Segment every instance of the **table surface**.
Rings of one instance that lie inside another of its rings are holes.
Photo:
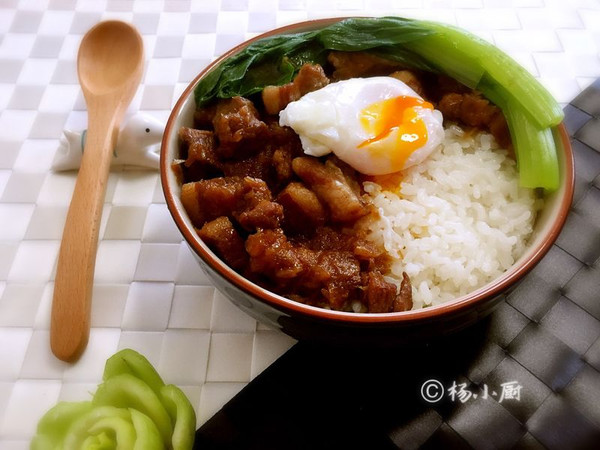
[[[22,1],[0,0],[0,448],[27,448],[39,417],[58,400],[86,400],[100,381],[105,360],[120,348],[131,347],[145,354],[168,382],[180,385],[196,408],[199,427],[247,384],[294,344],[294,340],[247,317],[216,292],[199,268],[169,217],[156,171],[114,169],[110,175],[103,214],[93,296],[92,327],[88,348],[76,365],[56,361],[49,349],[49,317],[56,261],[64,221],[77,173],[73,172],[54,173],[50,170],[63,130],[84,130],[87,121],[84,101],[77,82],[75,58],[82,35],[99,20],[113,18],[132,22],[143,34],[146,58],[145,75],[127,114],[143,112],[165,122],[172,105],[189,82],[209,61],[239,42],[275,27],[312,18],[357,15],[396,15],[437,20],[461,26],[498,45],[533,73],[564,106],[600,75],[600,1],[586,0],[356,0],[340,1],[320,0],[122,1],[46,0]]]

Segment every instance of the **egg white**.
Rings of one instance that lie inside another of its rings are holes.
[[[382,175],[402,170],[421,162],[442,144],[444,135],[442,114],[437,110],[420,107],[415,107],[416,116],[424,122],[427,132],[427,138],[425,143],[411,153],[400,167],[395,159],[394,143],[395,136],[391,135],[377,142],[377,147],[386,151],[369,151],[369,146],[358,147],[366,141],[372,138],[360,123],[361,112],[367,107],[381,101],[402,96],[421,98],[418,94],[403,82],[391,77],[373,77],[371,78],[355,78],[330,84],[318,90],[307,94],[297,101],[291,103],[281,112],[279,121],[282,126],[289,126],[299,135],[305,154],[315,156],[322,156],[332,152],[359,172],[369,175]]]

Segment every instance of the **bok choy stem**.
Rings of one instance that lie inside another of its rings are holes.
[[[563,111],[548,91],[524,68],[498,48],[484,40],[470,33],[454,27],[431,22],[423,22],[424,26],[438,33],[421,40],[431,42],[426,58],[432,63],[437,64],[437,59],[444,62],[453,57],[458,61],[455,65],[448,65],[462,76],[461,71],[465,71],[468,76],[473,70],[473,66],[463,64],[470,57],[474,66],[497,84],[503,87],[503,92],[507,99],[511,99],[514,106],[518,105],[530,115],[530,119],[540,128],[558,125],[564,117]],[[479,89],[485,94],[485,86],[481,85],[481,77],[475,85],[463,82],[467,86]],[[451,76],[450,72],[445,72]],[[455,78],[462,82],[460,78]]]
[[[106,364],[102,383],[91,401],[74,403],[60,402],[46,413],[39,422],[36,433],[31,444],[31,450],[77,449],[85,450],[112,449],[135,450],[191,450],[194,442],[196,419],[195,413],[188,399],[180,389],[173,385],[165,385],[161,377],[145,357],[130,349],[125,349],[110,357]]]

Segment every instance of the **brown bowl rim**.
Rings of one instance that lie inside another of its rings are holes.
[[[274,29],[247,40],[228,51],[205,67],[189,84],[179,97],[169,116],[162,139],[160,155],[160,177],[167,206],[177,226],[192,249],[203,261],[215,270],[218,274],[244,292],[277,309],[292,314],[298,314],[316,319],[352,324],[360,323],[367,324],[393,323],[434,319],[443,315],[463,312],[476,305],[502,293],[525,276],[545,255],[557,239],[569,213],[574,191],[574,160],[569,138],[564,122],[557,126],[565,156],[565,193],[561,201],[557,216],[550,229],[547,236],[533,251],[531,257],[525,261],[510,274],[471,293],[445,303],[416,310],[387,313],[360,313],[336,311],[307,305],[283,297],[257,285],[236,272],[219,258],[204,244],[195,231],[187,226],[183,217],[184,213],[176,207],[175,196],[170,186],[167,171],[171,170],[170,163],[167,159],[167,149],[174,124],[184,104],[200,80],[216,66],[226,59],[237,53],[255,41],[271,36],[306,28],[315,28],[324,26],[349,18],[337,17],[299,22]]]

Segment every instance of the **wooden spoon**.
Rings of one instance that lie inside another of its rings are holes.
[[[144,58],[143,43],[140,35],[132,26],[120,21],[105,21],[96,25],[84,36],[80,46],[77,60],[78,74],[88,109],[88,128],[83,155],[64,229],[58,259],[51,318],[50,340],[53,353],[60,359],[66,361],[76,361],[86,347],[89,338],[91,299],[100,222],[112,154],[122,118],[135,93],[141,79]]]

